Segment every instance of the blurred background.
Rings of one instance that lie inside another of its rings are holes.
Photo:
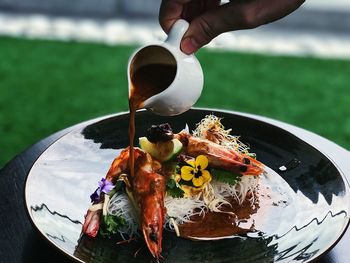
[[[0,0],[0,168],[16,155],[34,143],[57,131],[77,123],[96,117],[127,110],[127,81],[126,70],[128,58],[133,50],[140,45],[162,41],[166,37],[158,23],[159,0]],[[287,122],[315,132],[350,150],[350,2],[346,0],[312,0],[306,2],[300,9],[282,20],[256,29],[224,33],[196,54],[204,70],[205,84],[203,95],[195,106],[221,108],[263,115]]]

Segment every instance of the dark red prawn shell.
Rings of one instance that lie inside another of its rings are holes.
[[[88,210],[86,215],[85,216],[85,220],[82,228],[82,232],[87,235],[91,237],[96,237],[98,233],[100,225],[102,210],[93,211],[89,210]]]
[[[223,146],[208,140],[195,137],[186,132],[180,132],[182,133],[176,134],[176,138],[180,140],[184,146],[184,150],[185,154],[193,157],[197,157],[199,155],[205,155],[208,159],[210,167],[215,168],[226,170],[231,172],[238,173],[245,175],[260,175],[264,170],[264,165],[260,162],[254,159],[249,156],[227,148]]]
[[[163,226],[165,218],[165,213],[164,200],[166,188],[166,180],[164,176],[158,173],[161,169],[161,164],[157,161],[153,160],[151,156],[147,153],[138,148],[134,148],[135,164],[135,176],[132,178],[127,175],[127,186],[132,193],[140,209],[140,215],[142,231],[147,245],[152,255],[156,258],[161,258]],[[106,180],[114,183],[119,179],[121,174],[129,172],[129,167],[130,146],[129,148],[124,149],[112,163],[106,175]],[[91,237],[96,237],[101,223],[102,210],[92,211],[88,210],[85,219],[82,230],[83,233]]]

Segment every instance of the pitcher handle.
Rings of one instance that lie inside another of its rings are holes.
[[[186,21],[182,19],[180,19],[175,22],[170,30],[170,31],[166,40],[166,42],[175,47],[180,49],[180,44],[183,37],[189,26],[189,23]]]

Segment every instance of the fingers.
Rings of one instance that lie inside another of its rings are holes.
[[[189,22],[190,22],[196,17],[210,10],[217,8],[220,4],[221,0],[192,0],[184,5],[183,11],[182,14],[182,18],[183,18]]]
[[[168,33],[171,27],[178,19],[182,18],[190,22],[196,17],[200,15],[208,10],[215,8],[220,4],[220,0],[162,0],[160,8],[159,17],[159,21],[161,26],[166,33]]]
[[[214,38],[218,35],[226,31],[230,31],[233,23],[232,17],[235,12],[230,3],[229,3],[208,11],[199,16],[195,17],[191,22],[188,29],[183,38],[181,44],[181,48],[184,53],[190,54],[196,51],[201,47],[208,43]]]
[[[186,4],[192,1],[193,0],[162,0],[159,13],[159,22],[161,26],[166,33],[168,33],[171,27],[178,19],[182,18],[182,14],[184,9],[185,4]]]
[[[274,21],[283,17],[297,9],[305,0],[237,0],[208,11],[197,17],[191,22],[189,28],[184,36],[181,44],[181,48],[185,53],[190,54],[196,51],[201,47],[208,43],[218,35],[224,32],[235,30],[253,28]]]
[[[163,0],[160,9],[159,22],[165,32],[168,33],[172,25],[180,18],[184,18],[190,22],[189,28],[185,34],[181,44],[181,48],[185,53],[190,54],[194,52],[209,42],[218,35],[224,32],[235,30],[253,28],[279,19],[289,14],[299,7],[306,0],[237,0],[218,7],[220,1],[216,0]]]

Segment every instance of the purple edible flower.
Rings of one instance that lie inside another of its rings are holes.
[[[103,193],[108,194],[115,186],[111,183],[113,182],[108,181],[104,178],[102,178],[100,182],[98,184],[99,186],[95,191],[90,197],[92,202],[94,203],[99,201],[101,193]]]
[[[101,191],[102,192],[108,194],[114,187],[114,186],[111,181],[106,181],[106,179],[102,178],[102,179],[99,183],[99,187]]]

